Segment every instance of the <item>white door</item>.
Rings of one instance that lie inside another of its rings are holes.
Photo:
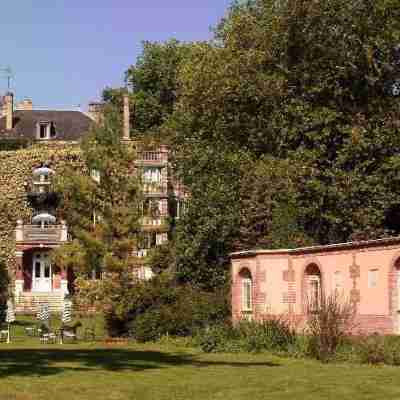
[[[33,269],[32,290],[39,292],[48,292],[52,290],[51,273],[51,265],[49,257],[47,253],[35,253],[33,259]]]

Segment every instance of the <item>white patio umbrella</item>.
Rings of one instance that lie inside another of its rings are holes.
[[[36,224],[37,223],[55,223],[56,221],[56,217],[48,213],[44,212],[39,214],[38,214],[32,218],[32,223]]]
[[[47,176],[51,175],[55,173],[54,170],[51,169],[45,166],[44,167],[40,167],[35,169],[32,174],[35,176],[42,175]]]
[[[62,314],[62,320],[63,324],[67,324],[71,322],[72,320],[72,301],[68,298],[64,298]]]
[[[41,303],[38,308],[37,315],[37,319],[41,321],[47,326],[49,325],[49,321],[50,315],[49,305],[46,303]]]
[[[15,321],[15,314],[14,305],[12,301],[10,300],[7,301],[7,306],[6,321],[8,325],[7,342],[8,343],[10,343],[10,324]]]
[[[65,297],[63,303],[62,316],[61,318],[63,325],[70,323],[72,320],[72,300],[67,297]],[[61,331],[60,340],[60,344],[63,344],[63,334]]]

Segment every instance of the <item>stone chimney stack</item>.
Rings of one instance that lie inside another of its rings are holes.
[[[32,111],[33,109],[33,104],[31,99],[27,98],[26,98],[20,102],[16,105],[16,110],[27,111]]]
[[[130,114],[129,99],[129,95],[124,93],[123,98],[123,140],[130,140]]]
[[[13,104],[14,98],[13,93],[9,92],[4,96],[5,107],[6,119],[6,130],[12,130],[13,128]]]
[[[96,123],[100,123],[101,121],[102,114],[103,110],[103,104],[98,102],[90,102],[88,106],[88,110],[87,115]]]

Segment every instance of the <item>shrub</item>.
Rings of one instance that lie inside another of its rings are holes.
[[[254,322],[244,321],[240,322],[236,329],[238,329],[240,338],[246,343],[247,351],[258,352],[263,350],[278,351],[288,351],[289,347],[294,345],[296,341],[296,334],[290,327],[287,321],[282,316],[265,320],[261,322]]]
[[[232,343],[234,339],[232,334],[232,330],[229,325],[221,324],[210,327],[203,330],[199,336],[198,341],[200,347],[203,351],[207,353],[214,352],[227,351],[228,343]]]
[[[278,352],[287,352],[296,346],[297,337],[294,331],[290,327],[286,320],[279,318],[275,318],[261,322],[241,321],[238,325],[234,326],[226,323],[213,326],[205,329],[199,333],[197,341],[202,350],[206,352],[219,352],[223,351],[230,352],[244,351],[251,352],[271,351]]]
[[[328,296],[322,295],[317,309],[310,303],[307,308],[307,327],[306,332],[309,336],[307,350],[308,355],[319,360],[326,362],[333,358],[336,354],[337,349],[353,327],[354,310],[350,303],[343,301],[342,303],[336,293],[335,293]]]
[[[130,325],[130,335],[140,342],[155,341],[161,337],[163,333],[163,329],[160,329],[163,325],[162,317],[159,310],[153,309],[154,310],[149,310],[143,314],[139,315]]]
[[[369,336],[360,339],[358,344],[358,348],[360,360],[363,363],[371,364],[375,364],[384,363],[386,358],[385,345],[384,338],[378,334]]]
[[[135,287],[135,293],[132,292],[131,298],[136,297],[129,307],[125,318],[126,330],[130,336],[140,341],[156,340],[164,335],[181,336],[194,335],[197,331],[226,319],[230,313],[226,293],[222,291],[213,293],[201,291],[188,285],[176,285],[170,278],[163,276],[159,276],[147,282],[140,282]],[[148,329],[145,325],[153,327]]]
[[[383,336],[378,334],[374,334],[368,336],[359,338],[358,340],[357,347],[359,356],[359,360],[361,363],[372,364],[383,364],[396,366],[400,365],[400,342],[398,337]]]

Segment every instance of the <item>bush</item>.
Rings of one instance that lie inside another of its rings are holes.
[[[264,350],[277,351],[288,351],[289,347],[294,345],[296,341],[296,334],[290,327],[287,321],[282,318],[279,317],[266,320],[262,322],[247,322],[242,321],[237,327],[240,338],[246,342],[247,349],[248,351],[257,352]]]
[[[226,293],[222,291],[213,293],[201,291],[188,285],[176,285],[169,277],[161,276],[146,282],[136,284],[131,296],[135,300],[131,303],[124,322],[126,326],[125,330],[133,338],[140,341],[154,341],[165,335],[177,336],[181,337],[193,335],[200,330],[225,320],[230,314]]]
[[[211,326],[199,331],[198,332],[195,339],[195,343],[206,353],[215,352],[236,352],[243,351],[243,349],[247,347],[237,328],[232,326],[230,322],[226,322]]]
[[[358,340],[358,349],[359,359],[361,363],[371,364],[375,365],[380,364],[392,365],[396,366],[400,365],[400,342],[398,337],[383,336],[378,334],[374,334],[369,336],[363,337]]]
[[[353,328],[354,310],[350,303],[346,302],[341,302],[336,293],[328,296],[322,295],[317,310],[314,305],[310,303],[307,308],[307,327],[306,332],[309,336],[307,350],[308,355],[321,361],[326,362],[335,357],[338,348]]]
[[[280,352],[288,352],[296,346],[297,337],[295,333],[284,319],[279,318],[275,318],[259,322],[242,321],[234,327],[229,324],[220,324],[206,329],[199,333],[197,341],[202,350],[206,352],[234,352],[238,351],[255,352],[267,351]]]

